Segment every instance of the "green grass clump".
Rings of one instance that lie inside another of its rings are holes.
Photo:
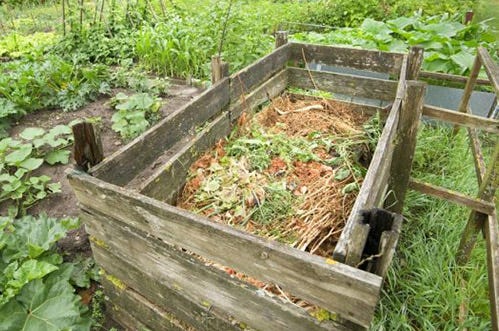
[[[486,259],[483,241],[477,246],[470,262],[464,266],[457,266],[455,258],[461,235],[468,218],[469,210],[444,201],[431,198],[409,190],[406,200],[405,219],[396,257],[388,275],[372,329],[377,330],[454,330],[466,327],[472,330],[489,330],[491,326],[488,304]],[[420,130],[412,174],[415,178],[470,194],[476,194],[477,184],[473,161],[469,151],[467,135],[463,130],[456,136],[452,136],[452,128],[444,127],[433,127],[426,125]],[[459,313],[462,303],[467,311],[464,315]]]

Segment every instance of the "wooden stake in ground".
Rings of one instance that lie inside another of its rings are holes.
[[[219,56],[213,56],[211,62],[211,81],[213,85],[224,78],[229,76],[229,64],[226,62],[222,61],[221,57]]]
[[[102,142],[96,133],[92,124],[85,122],[84,122],[73,125],[72,129],[74,137],[74,158],[78,167],[86,171],[91,167],[96,165],[103,160],[103,153]]]

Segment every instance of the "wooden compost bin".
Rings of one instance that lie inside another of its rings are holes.
[[[371,209],[384,206],[386,191],[395,192],[396,196],[403,197],[409,178],[410,162],[410,145],[415,133],[410,120],[414,109],[421,109],[424,83],[406,80],[413,78],[419,70],[421,54],[417,49],[409,55],[294,43],[287,43],[254,64],[229,77],[223,78],[190,103],[174,112],[136,139],[86,172],[74,170],[67,173],[80,204],[82,219],[90,236],[95,259],[105,272],[102,279],[106,295],[110,298],[109,312],[116,321],[129,329],[175,330],[180,329],[221,330],[237,330],[248,328],[262,330],[301,330],[361,329],[369,327],[378,299],[383,277],[391,261],[400,229],[401,215]],[[351,214],[334,253],[334,258],[324,258],[220,224],[171,205],[185,183],[188,170],[192,162],[220,139],[228,135],[241,114],[255,108],[284,91],[289,86],[303,88],[317,88],[335,93],[385,102],[384,107],[341,101],[334,101],[349,106],[352,110],[370,114],[380,111],[386,119],[385,126]],[[264,281],[278,284],[285,291],[334,313],[335,320],[319,321],[301,308],[263,294],[256,288],[204,263],[196,255]],[[304,63],[313,62],[368,71],[388,74],[390,79],[371,78],[360,75],[323,72],[305,69]],[[370,272],[355,267],[365,257],[363,253],[368,239],[380,244]]]

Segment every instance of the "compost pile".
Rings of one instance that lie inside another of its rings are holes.
[[[270,105],[250,119],[244,114],[240,117],[238,127],[227,140],[219,141],[213,149],[206,153],[191,166],[186,184],[177,202],[179,207],[207,216],[213,221],[227,224],[254,234],[286,243],[301,250],[324,256],[331,256],[333,250],[350,212],[369,163],[371,152],[376,144],[381,129],[378,116],[371,118],[325,100],[303,99],[290,94],[274,99]]]

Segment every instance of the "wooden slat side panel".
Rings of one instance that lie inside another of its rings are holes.
[[[103,162],[92,168],[90,172],[95,176],[110,183],[121,186],[125,185],[157,158],[164,150],[169,148],[188,134],[192,134],[195,128],[202,125],[209,119],[213,117],[229,104],[229,78],[223,80],[202,94],[190,103],[179,109],[155,125],[140,136],[110,156],[105,158]]]
[[[133,227],[154,235],[171,244],[182,247],[190,251],[264,281],[280,284],[284,290],[313,303],[335,312],[359,324],[367,327],[370,323],[379,294],[382,278],[334,261],[309,254],[276,242],[260,238],[224,225],[214,223],[205,218],[171,206],[158,201],[104,182],[79,171],[68,172],[68,177],[81,205],[109,215]]]
[[[365,243],[369,230],[368,225],[361,224],[359,219],[360,211],[362,210],[381,206],[384,189],[388,183],[388,176],[394,149],[394,141],[399,115],[398,107],[400,107],[401,100],[396,100],[387,120],[381,136],[379,140],[367,173],[344,229],[337,244],[333,255],[335,259],[341,262],[344,261],[350,265],[356,265],[360,260]]]
[[[170,330],[174,331],[189,330],[193,331],[194,329],[186,324],[176,320],[174,316],[156,306],[139,294],[129,288],[124,289],[120,289],[114,286],[114,284],[105,277],[102,277],[100,281],[104,288],[105,294],[109,299],[109,303],[107,307],[107,311],[115,321],[124,326],[130,330],[143,330],[147,328],[151,330]]]
[[[281,94],[286,89],[288,82],[288,76],[287,69],[284,69],[254,90],[250,93],[240,97],[238,101],[234,101],[230,106],[229,114],[230,113],[231,122],[235,122],[243,112],[250,112],[260,105]]]
[[[431,118],[436,120],[443,121],[454,124],[465,126],[469,128],[480,129],[488,132],[495,133],[499,133],[499,121],[497,120],[487,118],[470,114],[471,113],[461,113],[454,111],[434,106],[428,105],[424,105],[423,110],[423,115]]]
[[[129,261],[140,266],[144,276],[159,280],[160,284],[172,290],[176,290],[195,304],[202,304],[221,318],[230,322],[233,318],[237,321],[259,330],[314,330],[318,331],[336,329],[335,325],[328,323],[321,323],[307,314],[305,310],[288,303],[283,303],[260,293],[257,288],[231,277],[223,271],[207,266],[196,258],[186,253],[171,247],[156,239],[150,234],[147,238],[145,233],[136,232],[121,223],[88,210],[85,219],[90,234],[106,244],[108,252],[120,261]],[[140,284],[130,282],[129,287],[137,288]]]
[[[94,257],[97,263],[102,266],[110,274],[119,276],[119,280],[127,284],[135,284],[133,290],[139,293],[148,300],[152,302],[161,309],[172,314],[183,323],[190,325],[196,330],[207,331],[227,330],[228,331],[239,331],[240,328],[214,314],[209,308],[204,306],[199,302],[193,302],[177,290],[172,290],[161,283],[161,279],[152,278],[148,273],[144,272],[137,264],[130,261],[125,261],[114,255],[107,250],[99,246],[94,245],[92,249]]]
[[[408,65],[408,57],[404,54],[400,73],[400,78],[397,88],[396,97],[392,105],[382,133],[380,137],[366,175],[358,195],[348,219],[333,253],[333,257],[340,262],[345,262],[350,265],[357,265],[361,258],[362,254],[369,232],[369,225],[361,223],[361,210],[382,206],[384,193],[388,185],[389,176],[389,172],[395,146],[394,141],[400,116],[400,109],[402,104],[402,100],[406,92],[406,80]]]
[[[390,74],[391,75],[398,76],[400,72],[403,60],[403,54],[377,51],[356,49],[343,47],[339,47],[298,43],[291,43],[291,60],[303,62],[303,52],[307,62],[311,62],[322,63],[328,65],[353,68],[363,70]]]
[[[230,98],[231,102],[235,102],[240,101],[240,97],[251,92],[255,88],[280,71],[284,69],[289,59],[290,49],[290,44],[287,44],[274,50],[273,52],[251,65],[230,76]]]
[[[293,67],[289,67],[289,85],[295,87],[306,89],[317,89],[340,94],[344,94],[359,97],[380,100],[389,101],[395,98],[397,87],[397,82],[393,81],[352,75],[303,69]]]
[[[488,273],[489,291],[490,307],[491,311],[492,327],[493,331],[499,331],[499,235],[497,219],[496,214],[490,215],[485,223],[484,228],[487,250],[487,259]]]
[[[186,143],[183,147],[161,166],[151,177],[146,180],[140,189],[141,193],[153,198],[171,203],[176,199],[179,191],[184,185],[191,164],[204,152],[214,146],[217,141],[223,138],[230,133],[231,125],[228,113],[224,113],[218,117],[200,132]]]

